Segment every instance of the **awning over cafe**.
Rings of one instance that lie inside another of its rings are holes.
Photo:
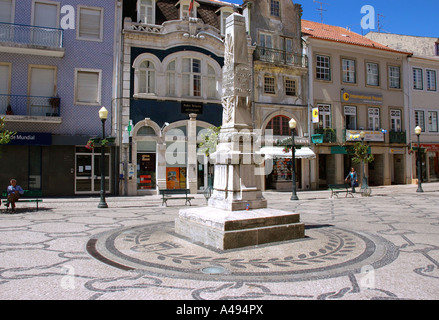
[[[284,147],[274,146],[269,146],[265,147],[262,147],[260,153],[264,155],[266,159],[281,158],[291,158],[292,154],[291,149],[289,152],[285,153],[284,151]],[[317,156],[316,155],[309,147],[303,147],[303,145],[300,149],[296,149],[295,154],[295,158],[309,159],[313,159]]]

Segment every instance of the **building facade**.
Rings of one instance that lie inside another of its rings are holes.
[[[117,76],[115,72],[115,39],[120,32],[115,27],[119,1],[63,0],[58,1],[20,0],[1,0],[0,8],[0,114],[5,117],[6,128],[17,132],[10,144],[1,146],[1,167],[6,169],[0,173],[1,183],[6,187],[12,177],[24,188],[42,190],[44,195],[70,195],[98,193],[100,188],[100,147],[90,151],[84,147],[91,136],[101,136],[102,126],[98,114],[99,109],[104,105],[110,112],[106,127],[107,136],[111,134],[113,89]],[[115,148],[106,147],[106,187],[108,192],[115,193]]]
[[[422,130],[420,137],[421,144],[422,181],[429,182],[439,181],[439,134],[438,130],[439,96],[437,85],[439,69],[439,38],[412,36],[384,33],[369,32],[365,37],[377,41],[395,49],[406,50],[413,52],[413,56],[408,58],[408,68],[407,77],[409,82],[406,126],[409,133],[409,145],[412,147],[408,158],[409,164],[409,175],[412,179],[413,183],[417,182],[417,174],[416,147],[418,146],[417,137],[414,132],[415,126],[420,126]]]
[[[350,167],[354,167],[361,177],[360,165],[353,164],[347,148],[359,140],[359,133],[363,130],[366,134],[364,142],[370,146],[370,151],[374,156],[374,161],[365,167],[370,185],[380,185],[401,184],[411,182],[406,155],[408,155],[406,113],[408,83],[404,76],[408,71],[407,60],[411,53],[400,50],[392,49],[343,28],[302,20],[302,31],[305,38],[309,62],[309,75],[311,104],[316,113],[311,130],[314,138],[319,139],[315,148],[318,159],[312,171],[312,188],[325,188],[332,183],[343,183]]]
[[[290,0],[253,0],[243,2],[243,13],[246,18],[247,30],[251,40],[253,76],[252,99],[253,128],[261,130],[267,138],[268,129],[272,131],[274,145],[269,148],[263,146],[262,151],[270,163],[264,183],[265,189],[278,190],[291,190],[292,176],[292,157],[291,152],[283,152],[284,146],[278,146],[279,143],[291,137],[291,131],[288,124],[290,119],[294,119],[297,123],[295,143],[303,147],[296,152],[296,180],[300,190],[310,189],[310,180],[309,171],[310,165],[309,154],[314,155],[309,148],[308,103],[308,88],[307,75],[308,71],[307,56],[303,54],[303,49],[301,35],[301,22],[302,8],[300,4],[295,4]]]
[[[192,6],[190,0],[126,0],[124,4],[122,79],[121,119],[126,133],[122,143],[121,158],[123,177],[120,186],[121,193],[127,195],[156,194],[159,189],[172,188],[189,188],[192,194],[207,187],[208,163],[197,156],[197,149],[200,142],[203,130],[213,126],[221,126],[223,109],[221,104],[222,84],[222,67],[224,63],[224,51],[223,36],[226,17],[235,11],[239,11],[239,7],[225,2],[204,0],[194,1]]]

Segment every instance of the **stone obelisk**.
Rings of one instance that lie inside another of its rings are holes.
[[[214,191],[208,203],[212,207],[233,211],[249,209],[267,208],[267,203],[261,192],[261,174],[265,173],[255,164],[255,160],[260,160],[261,155],[256,153],[254,149],[256,137],[253,132],[251,112],[251,82],[252,70],[249,62],[247,38],[244,17],[238,14],[232,14],[226,21],[225,50],[223,73],[223,91],[222,95],[223,113],[222,125],[219,135],[219,140],[216,152],[210,156],[215,165]]]
[[[251,109],[251,68],[249,63],[247,38],[245,28],[245,18],[241,15],[234,13],[226,19],[225,54],[225,63],[223,69],[223,122],[219,136],[219,141],[216,152],[210,156],[215,165],[214,190],[207,207],[181,209],[178,217],[175,221],[175,232],[193,241],[222,250],[302,238],[304,237],[304,224],[300,222],[300,214],[267,208],[267,201],[262,195],[260,174],[264,175],[263,161],[256,161],[261,155],[254,149],[256,137],[252,129]]]

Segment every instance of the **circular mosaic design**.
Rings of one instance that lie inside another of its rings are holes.
[[[360,271],[365,266],[379,268],[395,260],[398,255],[398,249],[391,243],[380,237],[342,229],[331,226],[307,226],[305,239],[274,243],[265,245],[222,251],[191,242],[174,233],[174,222],[149,224],[107,232],[91,239],[88,245],[89,252],[95,257],[109,264],[128,270],[144,271],[155,274],[188,279],[217,280],[286,281],[307,280],[334,277]],[[216,267],[222,272],[202,272],[208,268]]]

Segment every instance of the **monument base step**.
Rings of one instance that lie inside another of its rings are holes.
[[[304,224],[300,222],[300,214],[267,208],[251,210],[230,211],[209,207],[201,208],[187,208],[179,210],[179,216],[175,221],[175,232],[193,241],[222,250],[224,250],[277,242],[305,238],[305,229]]]

